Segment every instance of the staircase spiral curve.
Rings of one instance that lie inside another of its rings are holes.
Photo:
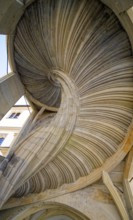
[[[84,187],[94,182],[100,178],[103,170],[112,170],[125,156],[131,147],[133,105],[133,61],[130,42],[127,35],[116,17],[112,11],[97,0],[53,0],[49,1],[43,0],[38,0],[29,6],[22,17],[17,26],[14,41],[14,59],[17,71],[24,86],[30,100],[38,107],[44,107],[51,112],[48,116],[44,117],[39,125],[33,129],[27,137],[16,146],[13,158],[9,162],[4,176],[11,185],[7,184],[3,193],[7,192],[6,200],[13,194],[18,197],[31,193],[37,193],[49,190],[57,189],[63,187],[64,192],[73,191]],[[15,157],[17,161],[13,167],[12,162]]]

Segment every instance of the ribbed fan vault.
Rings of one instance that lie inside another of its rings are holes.
[[[98,0],[38,0],[27,8],[17,27],[14,42],[14,57],[17,71],[24,85],[29,98],[33,102],[37,105],[46,107],[46,109],[58,109],[57,113],[50,117],[46,127],[45,122],[49,117],[43,117],[41,122],[15,149],[15,156],[21,160],[12,169],[9,175],[10,166],[6,174],[8,181],[11,181],[13,187],[9,189],[9,195],[13,194],[15,186],[18,189],[14,196],[21,196],[29,193],[40,192],[49,189],[56,189],[64,184],[73,183],[82,177],[89,176],[93,172],[99,168],[106,167],[106,162],[110,159],[110,168],[115,166],[116,161],[113,160],[113,155],[120,154],[116,159],[121,160],[124,156],[121,152],[132,120],[133,106],[133,60],[131,56],[131,47],[127,36],[116,17],[111,10],[107,8]],[[93,177],[90,183],[97,180],[101,174]],[[11,174],[16,171],[15,176]]]

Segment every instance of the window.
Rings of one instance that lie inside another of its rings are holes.
[[[20,112],[16,113],[15,112],[11,113],[11,114],[8,118],[12,119],[10,118],[16,118],[16,119],[20,116]]]
[[[5,138],[4,137],[0,137],[0,145],[1,145]]]
[[[8,62],[7,50],[6,35],[0,34],[0,78],[6,75],[11,72],[10,66]]]

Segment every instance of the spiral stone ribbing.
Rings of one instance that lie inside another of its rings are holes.
[[[30,100],[38,106],[44,106],[50,110],[54,110],[58,108],[57,114],[51,117],[49,124],[45,127],[45,116],[40,124],[15,148],[15,156],[19,159],[14,168],[10,161],[5,176],[12,185],[6,186],[2,196],[8,188],[8,191],[6,199],[14,193],[16,188],[18,189],[14,196],[21,196],[30,193],[42,192],[48,189],[56,189],[64,184],[77,183],[83,177],[87,178],[89,184],[97,180],[101,175],[102,167],[111,169],[124,157],[128,150],[124,154],[122,150],[126,142],[132,120],[133,106],[133,60],[131,56],[131,47],[127,36],[114,14],[107,8],[97,0],[53,0],[49,1],[43,0],[38,0],[27,8],[17,27],[14,42],[14,54],[16,69],[24,85]],[[96,169],[96,174],[92,175]]]

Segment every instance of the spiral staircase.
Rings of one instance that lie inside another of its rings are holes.
[[[7,156],[0,165],[1,174],[0,181],[0,201],[1,207],[5,204],[10,197],[17,198],[21,198],[33,194],[44,193],[47,199],[82,189],[98,181],[102,176],[103,171],[110,172],[120,163],[131,149],[133,141],[133,127],[132,123],[133,111],[133,61],[131,44],[128,36],[115,14],[106,6],[98,0],[85,0],[81,1],[75,0],[38,0],[29,5],[25,10],[17,25],[13,36],[8,36],[9,48],[9,53],[13,68],[13,70],[22,83],[27,97],[38,113],[32,123],[29,127],[24,137],[11,148]],[[75,219],[89,219],[81,216],[76,217],[70,216]]]

